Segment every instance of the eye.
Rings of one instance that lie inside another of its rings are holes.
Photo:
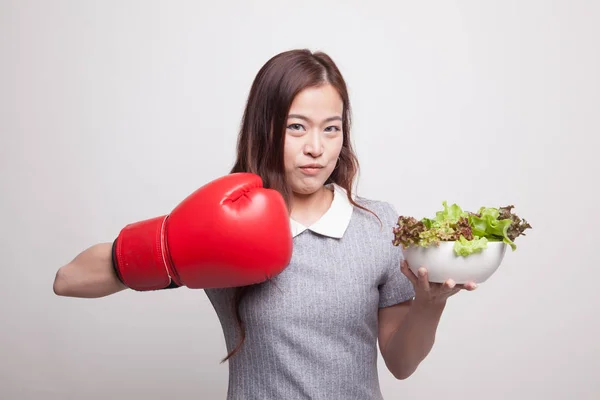
[[[338,132],[342,129],[337,126],[330,126],[325,129],[326,132]]]
[[[296,123],[288,126],[287,129],[293,130],[297,130],[304,129],[304,127],[300,124]]]

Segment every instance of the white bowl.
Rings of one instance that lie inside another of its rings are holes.
[[[410,269],[417,275],[419,267],[425,267],[428,272],[428,280],[431,282],[442,283],[449,279],[453,280],[458,284],[463,284],[471,281],[477,283],[485,282],[488,278],[494,274],[500,265],[506,252],[507,244],[500,242],[488,242],[486,249],[466,256],[459,256],[454,253],[454,241],[447,241],[445,242],[440,242],[439,246],[433,245],[427,248],[421,247],[411,247],[402,250]]]

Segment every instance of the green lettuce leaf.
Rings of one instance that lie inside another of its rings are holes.
[[[502,241],[511,246],[512,250],[516,250],[516,245],[508,236],[508,231],[511,225],[512,221],[511,219],[498,219],[500,212],[498,208],[493,208],[481,207],[478,214],[469,214],[469,221],[472,227],[472,232],[474,236],[480,237],[484,237],[492,241]]]
[[[463,211],[456,203],[448,207],[447,201],[443,201],[444,210],[436,212],[436,216],[434,221],[441,224],[446,223],[452,224],[456,224],[460,218],[468,216],[468,213]]]
[[[459,240],[455,241],[454,247],[454,251],[456,255],[463,256],[467,256],[472,254],[483,250],[487,248],[488,239],[486,237],[476,238],[472,240],[467,240],[462,234]]]

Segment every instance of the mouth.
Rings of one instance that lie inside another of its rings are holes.
[[[311,168],[318,169],[323,168],[323,166],[319,164],[315,163],[311,163],[313,164],[307,164],[300,167],[301,168]]]
[[[323,166],[319,164],[308,164],[300,167],[300,171],[301,170],[306,174],[313,175],[317,173],[322,169],[323,169]]]

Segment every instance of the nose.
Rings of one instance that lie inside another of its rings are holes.
[[[323,142],[319,132],[314,130],[304,137],[306,137],[306,142],[304,145],[304,153],[313,157],[318,157],[322,155],[324,151]]]

